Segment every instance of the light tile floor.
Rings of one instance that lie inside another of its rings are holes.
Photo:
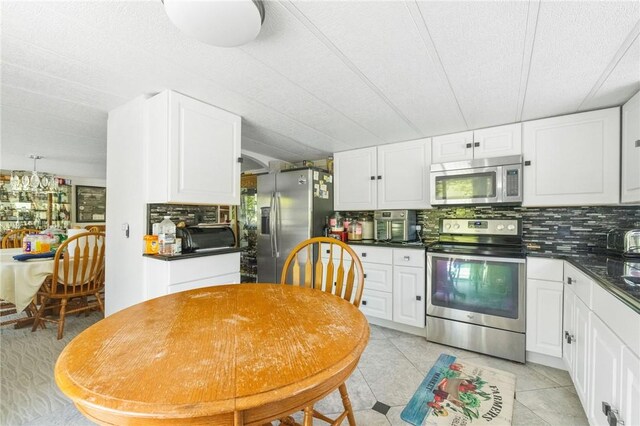
[[[445,352],[463,359],[472,359],[476,363],[511,372],[517,376],[516,395],[513,418],[513,425],[589,425],[570,378],[566,371],[530,363],[525,365],[428,342],[423,338],[372,325],[370,341],[356,370],[347,382],[350,398],[355,411],[358,425],[370,426],[387,425],[407,425],[400,417],[400,413],[408,402],[428,371],[441,353]],[[343,408],[337,391],[318,403],[315,408],[324,413],[337,413]],[[371,409],[377,400],[391,407],[385,415]],[[314,424],[322,425],[326,423],[314,420]]]
[[[349,393],[359,426],[406,425],[400,418],[401,412],[440,353],[444,352],[498,369],[509,371],[517,375],[517,386],[513,420],[514,425],[588,425],[587,421],[570,378],[566,372],[534,364],[523,365],[428,342],[423,338],[376,326],[371,326],[371,338],[357,368],[347,383]],[[56,341],[54,329],[40,330],[33,334],[27,329],[18,330],[7,328],[0,329],[0,372],[2,388],[0,400],[0,424],[9,426],[92,425],[58,389],[53,380],[53,365],[64,345],[80,332],[100,318],[96,312],[89,317],[73,317],[69,319],[63,340]],[[315,408],[324,413],[337,413],[342,407],[339,394],[335,392],[317,404]],[[371,409],[377,400],[391,407],[385,415]]]

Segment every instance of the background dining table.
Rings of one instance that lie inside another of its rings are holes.
[[[319,290],[279,284],[234,284],[186,291],[150,300],[115,313],[84,331],[65,347],[55,366],[55,378],[59,387],[89,419],[100,424],[171,424],[260,425],[309,406],[333,391],[352,374],[369,339],[369,326],[365,317],[354,305],[339,297]]]
[[[23,261],[14,260],[13,257],[23,253],[21,248],[13,249],[0,249],[0,299],[14,304],[18,312],[24,310],[32,301],[37,292],[46,278],[53,273],[54,263],[53,257],[46,259],[34,259]]]

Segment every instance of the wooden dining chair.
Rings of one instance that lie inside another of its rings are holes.
[[[104,281],[105,238],[104,233],[87,232],[76,235],[63,242],[56,252],[54,259],[54,266],[52,275],[46,279],[37,295],[40,305],[34,319],[32,331],[45,322],[52,322],[58,325],[57,339],[62,339],[66,315],[97,308],[104,313],[104,306],[101,293],[104,288]],[[77,303],[69,304],[74,298]]]
[[[351,247],[341,241],[326,237],[317,237],[303,241],[294,248],[285,261],[282,272],[280,283],[314,288],[341,297],[359,307],[364,286],[364,273],[360,259]],[[345,382],[338,387],[345,410],[334,420],[313,409],[313,406],[305,408],[304,413],[305,418],[304,425],[311,425],[313,416],[334,426],[340,425],[346,417],[350,426],[355,426],[355,419]],[[285,424],[292,424],[292,418],[280,420]]]
[[[104,225],[89,225],[85,226],[85,229],[89,230],[89,232],[105,232],[106,226]]]
[[[13,248],[21,248],[23,241],[24,237],[29,234],[39,234],[40,230],[29,228],[24,228],[22,229],[12,230],[5,235],[2,239],[1,245],[2,249]]]

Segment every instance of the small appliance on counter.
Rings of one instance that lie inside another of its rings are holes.
[[[640,257],[640,229],[611,229],[607,235],[607,250],[626,257]]]
[[[226,225],[206,226],[201,225],[197,226],[192,226],[176,229],[176,236],[182,240],[182,253],[194,253],[212,251],[226,248],[235,247],[236,243],[235,235],[231,227]]]
[[[375,236],[375,241],[394,242],[408,242],[417,240],[417,216],[415,211],[409,210],[385,210],[374,212]]]

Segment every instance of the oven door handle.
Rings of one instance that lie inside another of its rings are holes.
[[[464,261],[468,260],[487,261],[507,263],[524,264],[526,263],[526,258],[501,257],[487,256],[479,256],[459,254],[452,254],[437,252],[427,252],[427,258],[439,258],[447,260],[454,259],[459,259]]]

